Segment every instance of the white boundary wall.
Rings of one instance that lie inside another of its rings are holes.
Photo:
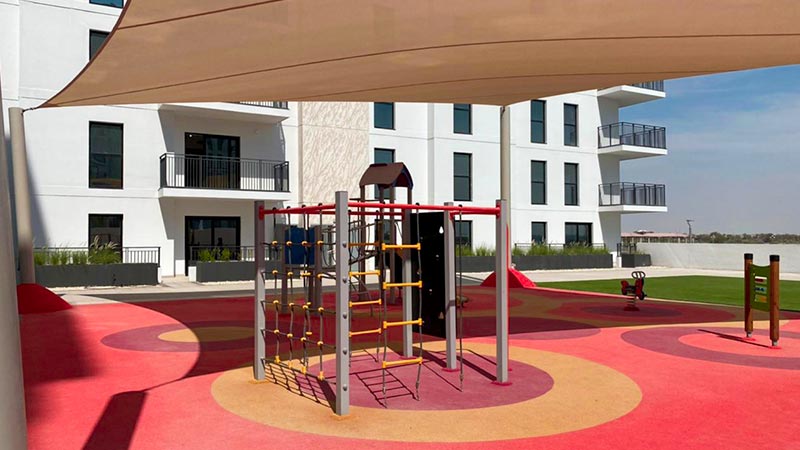
[[[650,243],[639,243],[636,248],[641,252],[650,254],[653,266],[661,266],[679,268],[718,269],[719,270],[743,270],[743,254],[748,253],[754,253],[754,265],[768,265],[770,254],[780,254],[781,272],[786,273],[800,273],[800,245],[796,244],[706,244]]]

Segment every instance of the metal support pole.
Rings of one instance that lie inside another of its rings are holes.
[[[496,221],[496,326],[496,382],[503,384],[508,383],[508,304],[509,298],[508,277],[510,253],[509,254],[508,200],[497,200],[497,206],[501,209]]]
[[[753,330],[753,314],[751,304],[751,294],[752,290],[751,279],[751,267],[753,263],[753,253],[745,253],[744,258],[744,327],[747,338],[751,338]]]
[[[29,188],[28,167],[24,126],[23,108],[9,108],[9,122],[11,135],[12,159],[12,166],[14,182],[17,241],[20,272],[21,283],[35,283],[35,273],[33,251],[33,237],[31,215],[31,197]]]
[[[312,304],[314,308],[318,308],[322,306],[322,279],[318,275],[322,274],[323,270],[323,254],[325,247],[316,245],[316,242],[315,242],[314,251],[314,275],[311,280],[314,287],[313,291]],[[315,241],[321,241],[323,238],[323,227],[321,224],[313,228]]]
[[[502,106],[500,109],[501,116],[500,125],[500,169],[501,191],[501,199],[511,202],[511,136],[510,132],[511,124],[511,106]]]
[[[335,252],[336,262],[336,408],[335,413],[341,416],[349,414],[350,401],[349,392],[349,334],[350,330],[349,313],[349,272],[350,268],[348,244],[349,234],[348,195],[347,191],[337,191],[336,196],[335,218],[336,236]]]
[[[403,287],[402,316],[402,321],[408,321],[412,320],[413,289],[410,285]],[[402,327],[403,333],[403,357],[408,358],[413,358],[413,331],[412,327],[407,327]],[[402,242],[407,244],[412,243],[411,220],[411,210],[403,210],[402,227]],[[402,282],[413,282],[412,251],[411,249],[404,250],[403,269],[403,277]],[[423,295],[420,291],[419,295]]]
[[[453,221],[451,220],[449,211],[444,211],[443,216],[444,242],[445,300],[446,340],[446,368],[452,370],[457,370],[456,336],[457,334],[456,315],[455,256],[455,231]],[[452,202],[448,202],[444,205],[452,205]]]
[[[254,257],[255,274],[254,315],[255,319],[254,328],[254,354],[253,371],[255,380],[264,380],[265,376],[264,361],[266,357],[265,350],[265,309],[262,302],[266,301],[265,294],[265,279],[263,274],[266,269],[265,240],[265,222],[260,216],[260,210],[265,207],[265,202],[257,200],[254,204]]]
[[[769,288],[770,310],[770,339],[773,347],[778,347],[780,332],[779,328],[780,312],[780,259],[779,255],[770,255],[769,258],[770,263],[769,267],[770,273]]]
[[[22,450],[27,448],[27,437],[19,323],[16,290],[16,275],[13,252],[4,251],[0,253],[0,374],[0,434],[4,450]],[[10,190],[8,175],[8,156],[5,140],[5,130],[2,100],[2,87],[0,82],[0,248],[9,249],[13,248]]]

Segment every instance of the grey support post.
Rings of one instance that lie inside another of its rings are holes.
[[[453,221],[451,220],[449,211],[444,211],[443,215],[444,243],[445,294],[446,343],[446,368],[452,370],[457,369],[456,345],[457,335],[456,312],[455,257],[455,233]],[[453,202],[446,202],[445,206],[452,206]]]
[[[260,218],[260,210],[265,207],[264,201],[255,201],[254,206],[254,248],[255,284],[254,305],[255,309],[254,352],[253,372],[255,380],[264,380],[265,376],[264,361],[266,356],[265,351],[265,309],[264,305],[265,297],[265,284],[264,271],[266,270],[265,237],[265,221]]]
[[[496,368],[497,372],[496,383],[508,383],[508,320],[508,292],[509,249],[508,234],[508,200],[498,200],[496,204],[500,210],[496,223],[496,302]]]
[[[349,414],[350,401],[349,386],[349,334],[350,330],[349,311],[349,287],[350,255],[348,247],[349,231],[348,198],[348,192],[344,191],[336,192],[335,220],[336,240],[335,247],[336,269],[336,366],[336,414],[342,416]]]
[[[19,320],[17,309],[16,284],[16,277],[13,252],[4,251],[0,253],[0,374],[0,441],[6,450],[22,450],[27,448],[26,420],[21,355]],[[2,100],[2,88],[0,85],[0,248],[9,249],[13,248],[12,224],[8,170],[8,157],[5,141],[5,131]]]
[[[408,321],[412,320],[413,287],[407,286],[403,288],[402,315],[402,321]],[[408,358],[413,358],[413,327],[403,326],[403,357]],[[402,244],[408,244],[412,243],[411,223],[411,210],[404,210],[402,222]],[[403,282],[413,282],[412,254],[412,250],[406,249],[402,251],[404,255],[403,264]]]
[[[24,126],[23,108],[9,108],[9,121],[11,134],[12,158],[12,164],[14,183],[18,253],[20,272],[20,279],[22,283],[35,283],[35,275],[33,251],[33,237],[31,215],[31,199],[28,175],[28,167]]]

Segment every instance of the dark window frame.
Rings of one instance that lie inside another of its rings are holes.
[[[564,241],[565,245],[571,245],[575,244],[586,245],[593,245],[593,223],[589,222],[565,222],[565,227],[564,231],[565,233],[565,237]],[[569,242],[568,241],[567,237],[570,233],[567,231],[570,226],[575,226],[575,232],[576,240]],[[587,227],[587,238],[584,242],[579,239],[580,234],[580,227]]]
[[[396,110],[394,102],[373,102],[373,127],[377,129],[395,130],[396,122]],[[378,105],[391,105],[391,126],[388,127],[384,126],[379,126],[377,121],[378,113],[377,115]]]
[[[472,163],[472,153],[453,152],[453,197],[454,201],[472,201],[473,194],[472,183],[473,166]],[[468,158],[469,166],[469,171],[467,175],[460,175],[456,174],[456,159],[464,156]],[[468,183],[468,194],[467,198],[457,197],[456,180],[459,179],[467,179]]]
[[[532,205],[547,205],[547,161],[537,160],[531,160],[531,189],[530,194],[531,196],[530,201]],[[535,179],[535,173],[534,166],[537,164],[542,164],[543,168],[544,178],[540,181]],[[541,202],[535,201],[534,194],[535,191],[533,187],[537,185],[542,185],[543,198]]]
[[[92,60],[103,46],[110,35],[110,32],[101,30],[91,29],[89,31],[89,60]],[[94,35],[104,35],[103,43],[93,51],[93,47],[92,44]]]
[[[455,246],[462,246],[472,248],[473,244],[473,220],[454,220],[454,242]],[[462,232],[463,230],[462,226],[466,226],[468,231],[466,238],[466,242],[464,242],[464,237]]]
[[[394,149],[378,147],[374,147],[373,150],[373,163],[379,163],[376,157],[379,152],[384,152],[391,153],[391,163],[394,163],[396,160],[396,150]],[[374,197],[377,201],[380,195],[380,191],[378,187],[374,185]],[[384,189],[384,198],[388,200],[389,194],[389,189]]]
[[[473,120],[472,108],[472,104],[453,104],[453,133],[455,134],[472,135],[473,128],[472,125]],[[468,118],[467,122],[468,126],[467,131],[459,131],[457,124],[457,115],[456,111],[466,111]],[[463,107],[466,106],[466,108]]]
[[[119,239],[118,246],[117,250],[121,253],[123,248],[124,226],[124,215],[117,213],[89,213],[88,216],[87,228],[88,232],[88,243],[87,247],[91,247],[93,243],[92,222],[92,217],[118,217],[120,225],[119,226]]]
[[[548,232],[547,227],[547,222],[537,221],[531,221],[531,243],[538,244],[547,244],[548,240],[547,239]],[[542,225],[543,229],[542,238],[541,242],[537,242],[534,238],[534,227],[537,225]]]
[[[579,167],[579,163],[573,163],[566,162],[564,165],[564,206],[580,206],[579,176],[580,177]],[[575,182],[571,183],[567,181],[567,167],[575,167]],[[569,188],[574,186],[575,198],[574,203],[570,203],[568,196]]]
[[[120,123],[97,121],[89,121],[88,150],[89,157],[88,166],[88,187],[91,189],[113,189],[120,190],[124,189],[124,147],[125,149],[124,140],[124,124]],[[120,151],[120,170],[119,187],[97,186],[93,186],[92,181],[92,159],[91,130],[93,124],[111,126],[118,126],[120,129],[120,142],[121,146]]]
[[[120,0],[119,3],[119,7],[115,4],[114,0],[89,0],[89,3],[92,4],[102,6],[106,6],[116,8],[120,8],[120,9],[124,7],[124,0]]]
[[[573,104],[565,103],[564,106],[564,146],[577,147],[580,145],[579,135],[579,108],[577,104]],[[573,107],[575,112],[575,123],[573,124],[567,123],[567,110],[569,107]],[[574,143],[567,143],[568,127],[574,127],[574,134],[575,138]]]
[[[547,101],[541,100],[531,100],[530,109],[530,139],[531,143],[543,144],[547,144],[547,132],[546,127],[547,113],[546,109],[547,105]],[[542,140],[538,141],[534,140],[534,124],[541,124],[542,132]],[[534,108],[534,104],[541,104],[542,112],[542,116],[541,120],[535,119],[533,114]]]

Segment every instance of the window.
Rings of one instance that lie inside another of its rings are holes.
[[[472,201],[471,190],[471,154],[461,153],[454,153],[453,159],[454,165],[454,201]]]
[[[564,104],[564,146],[578,146],[578,136],[577,132],[578,128],[578,106],[571,104]]]
[[[572,163],[564,163],[564,187],[565,205],[570,206],[577,206],[579,201],[578,188],[578,164]]]
[[[203,259],[203,255],[209,252],[221,252],[226,249],[230,251],[231,257],[235,259],[240,257],[241,217],[185,216],[185,253],[188,263],[185,267],[185,273],[188,274],[188,269],[195,261]],[[296,246],[286,250],[286,256],[293,258],[303,250],[300,246]],[[286,240],[294,240],[291,234],[296,227],[292,227],[292,232],[287,231]]]
[[[90,122],[89,139],[89,188],[122,189],[123,155],[123,125],[106,123]]]
[[[88,242],[91,247],[96,241],[98,245],[103,245],[111,243],[115,245],[117,250],[121,252],[122,244],[122,224],[123,216],[118,214],[89,214],[89,229]]]
[[[395,150],[392,149],[376,148],[374,150],[374,163],[395,163]],[[390,189],[385,189],[383,193],[384,199],[389,199],[390,193]],[[375,188],[375,199],[380,198],[380,191],[376,185]]]
[[[453,104],[453,132],[459,134],[472,134],[471,125],[471,104]]]
[[[531,204],[542,205],[546,204],[546,161],[531,161]]]
[[[394,107],[394,103],[380,102],[374,102],[374,127],[384,129],[395,129]]]
[[[531,103],[530,119],[531,135],[531,143],[539,143],[543,144],[546,143],[546,102],[541,100],[532,100]]]
[[[565,245],[592,245],[592,223],[565,223]]]
[[[90,4],[94,4],[98,5],[114,7],[118,8],[122,8],[123,6],[123,0],[90,0]]]
[[[93,59],[96,54],[102,46],[109,35],[109,33],[107,32],[92,30],[90,30],[89,35],[89,60]]]
[[[546,230],[547,226],[546,222],[531,222],[531,242],[537,244],[543,244],[547,243],[547,234]]]
[[[454,223],[454,229],[455,233],[454,240],[456,246],[472,247],[472,221],[460,221],[456,220]]]

